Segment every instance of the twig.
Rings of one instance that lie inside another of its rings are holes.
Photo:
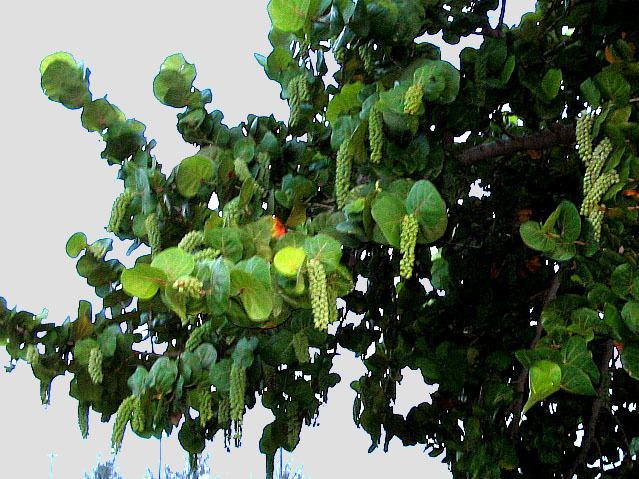
[[[512,154],[518,152],[528,150],[541,150],[561,145],[573,145],[576,140],[574,124],[567,124],[555,123],[549,127],[533,134],[522,136],[517,136],[506,139],[501,139],[467,148],[463,150],[457,155],[457,159],[464,165],[470,165],[485,159]]]
[[[609,371],[609,364],[612,358],[614,346],[612,340],[608,340],[605,346],[605,350],[602,359],[600,369],[602,377],[597,392],[597,397],[593,402],[591,416],[585,434],[580,452],[568,473],[565,475],[565,479],[572,479],[578,467],[584,463],[586,459],[595,437],[596,428],[601,408],[607,397],[610,380]]]
[[[505,15],[506,7],[507,0],[502,0],[501,9],[501,10],[498,23],[496,28],[498,31],[502,31],[503,24]]]

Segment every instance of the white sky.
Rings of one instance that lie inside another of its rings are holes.
[[[226,123],[232,127],[251,113],[288,119],[288,107],[279,97],[279,85],[267,79],[252,53],[269,54],[266,1],[219,2],[187,0],[176,3],[112,0],[95,8],[87,1],[67,0],[42,6],[37,1],[5,2],[0,10],[0,41],[5,46],[0,94],[4,114],[0,117],[2,177],[0,192],[1,243],[0,252],[0,293],[13,306],[35,312],[48,307],[50,320],[60,323],[69,315],[75,317],[78,299],[89,299],[99,311],[94,292],[75,271],[75,261],[66,257],[63,246],[74,231],[85,231],[90,241],[109,235],[104,231],[114,197],[121,191],[122,183],[115,180],[116,170],[98,157],[103,145],[97,133],[88,133],[80,126],[80,110],[71,111],[49,101],[40,90],[39,63],[47,54],[60,50],[68,51],[91,68],[91,88],[95,99],[105,95],[128,116],[147,124],[147,137],[159,141],[154,153],[167,172],[195,149],[183,143],[175,128],[177,110],[163,106],[152,95],[152,81],[164,57],[178,51],[197,67],[196,87],[213,89],[213,108],[224,111]],[[0,476],[49,478],[49,454],[54,452],[53,478],[78,479],[95,465],[98,454],[108,459],[112,423],[102,424],[98,415],[91,413],[89,439],[82,440],[76,424],[76,402],[68,397],[70,375],[53,380],[51,407],[45,408],[40,404],[38,383],[23,362],[10,375],[0,369],[0,410],[4,414],[0,436]],[[425,455],[420,447],[405,448],[394,438],[388,452],[367,453],[370,439],[352,423],[351,408],[354,394],[348,385],[364,371],[362,366],[347,353],[337,358],[334,370],[342,375],[342,382],[330,392],[328,405],[321,407],[320,427],[303,429],[299,449],[285,456],[313,478],[348,477],[381,478],[409,470],[434,479],[451,477],[445,466]],[[257,449],[262,427],[272,419],[260,405],[246,415],[242,448],[226,453],[218,439],[207,446],[213,475],[224,479],[263,478],[264,458]],[[125,479],[141,479],[147,467],[158,470],[158,440],[142,440],[128,430],[116,464]],[[418,373],[406,370],[394,411],[405,414],[411,406],[423,401],[428,393]],[[182,468],[184,458],[175,433],[163,442],[163,460],[175,470]],[[512,24],[535,3],[530,0],[510,1],[506,24]],[[457,54],[464,45],[479,45],[479,36],[443,51],[444,58],[458,65]],[[119,259],[129,266],[131,260],[122,254],[126,247],[115,247]],[[0,350],[0,365],[8,364],[8,355]]]

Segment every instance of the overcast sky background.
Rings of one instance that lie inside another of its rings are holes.
[[[267,36],[270,25],[264,1],[221,2],[185,0],[178,3],[113,0],[107,3],[67,0],[62,3],[48,3],[44,10],[35,2],[8,2],[0,11],[0,39],[4,47],[0,97],[4,115],[0,118],[2,179],[0,190],[1,245],[0,250],[0,293],[10,305],[36,313],[47,307],[50,320],[60,323],[69,315],[75,319],[78,299],[91,300],[96,311],[100,310],[93,289],[75,272],[75,262],[64,254],[65,242],[74,231],[85,231],[90,241],[109,236],[105,230],[114,197],[122,191],[122,182],[115,181],[117,170],[99,158],[103,145],[97,133],[89,133],[80,125],[80,110],[72,111],[49,101],[40,89],[39,63],[47,54],[61,50],[69,52],[91,69],[91,89],[95,99],[105,95],[128,116],[147,124],[146,137],[158,139],[154,153],[166,173],[196,149],[183,141],[175,128],[177,110],[161,105],[152,95],[152,81],[165,57],[179,51],[197,67],[196,88],[212,88],[214,108],[224,112],[227,125],[234,126],[250,113],[288,120],[288,106],[279,97],[279,85],[267,79],[252,53],[270,53]],[[46,408],[40,404],[38,383],[23,362],[9,375],[0,368],[0,408],[3,418],[0,436],[0,476],[7,477],[49,478],[50,453],[54,453],[53,478],[79,479],[94,467],[98,454],[104,460],[110,458],[111,423],[103,424],[96,412],[90,415],[90,438],[82,440],[76,424],[76,401],[68,397],[70,375],[54,379],[51,393],[52,405]],[[410,477],[451,478],[446,466],[424,454],[421,447],[403,447],[397,439],[392,440],[389,453],[367,451],[370,441],[366,433],[353,424],[351,410],[354,393],[347,385],[365,370],[349,353],[336,358],[334,370],[342,375],[342,382],[329,393],[329,403],[320,409],[319,428],[303,428],[299,449],[285,457],[314,479],[334,477],[361,477],[379,479],[411,471]],[[259,405],[245,415],[243,448],[224,451],[220,437],[206,447],[213,476],[225,479],[264,478],[264,459],[257,447],[262,428],[273,416]],[[128,429],[116,464],[124,479],[142,479],[147,467],[157,472],[159,447],[157,439],[141,440]],[[403,414],[429,396],[419,374],[407,369],[393,410]],[[175,433],[162,443],[163,461],[175,470],[183,467],[184,456]],[[458,66],[458,52],[465,46],[479,46],[479,35],[456,46],[446,46],[435,38],[427,38],[443,47],[443,57]],[[523,13],[533,9],[533,0],[519,0],[508,4],[506,24],[516,24]],[[128,267],[133,262],[122,254],[128,244],[115,247],[115,254]],[[8,364],[8,355],[0,350],[0,365]]]

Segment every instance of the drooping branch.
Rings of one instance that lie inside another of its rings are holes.
[[[610,381],[609,368],[609,364],[612,358],[614,346],[612,340],[606,341],[605,350],[602,359],[600,368],[601,374],[601,379],[600,384],[597,390],[597,397],[593,402],[591,415],[583,440],[580,452],[568,473],[566,474],[565,479],[571,479],[580,465],[584,464],[591,446],[595,438],[596,428],[600,412],[603,404],[607,397]]]
[[[457,159],[464,165],[470,165],[489,158],[507,155],[526,150],[542,150],[561,145],[573,145],[576,140],[574,124],[567,124],[555,123],[548,128],[532,134],[523,136],[516,136],[474,146],[464,149],[457,155]]]

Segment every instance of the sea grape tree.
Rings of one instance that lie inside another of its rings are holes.
[[[82,299],[75,320],[59,323],[0,303],[0,337],[13,361],[26,360],[40,382],[43,403],[56,375],[72,374],[70,395],[77,400],[80,431],[87,436],[89,410],[114,418],[113,449],[119,450],[127,428],[144,438],[177,430],[183,448],[195,457],[217,433],[239,446],[243,434],[254,434],[243,413],[260,401],[276,417],[262,432],[260,446],[272,475],[275,450],[296,448],[301,428],[312,423],[340,376],[330,370],[338,347],[350,350],[362,361],[368,372],[354,382],[353,420],[371,436],[370,451],[396,437],[405,445],[422,444],[429,456],[442,456],[456,478],[574,477],[635,477],[639,437],[639,281],[637,232],[639,171],[639,117],[638,4],[628,0],[543,0],[512,29],[503,24],[506,0],[270,0],[272,52],[255,56],[291,107],[288,121],[252,115],[235,127],[225,125],[222,112],[212,109],[213,93],[195,86],[196,69],[180,52],[166,57],[153,81],[153,93],[161,103],[177,109],[177,131],[198,150],[171,171],[162,171],[141,123],[89,89],[89,71],[68,52],[52,53],[40,65],[42,89],[48,98],[80,113],[82,127],[101,136],[105,146],[100,156],[117,169],[123,188],[104,227],[116,237],[147,248],[128,269],[112,253],[112,238],[88,238],[80,231],[69,238],[66,251],[104,306],[97,313]],[[438,391],[403,415],[392,412],[404,368],[416,370]],[[481,47],[462,49],[458,68],[441,59],[440,47],[428,41],[437,33],[450,45],[469,35],[481,35]],[[487,17],[494,10],[501,18],[494,28]],[[484,196],[471,195],[471,185],[483,187]],[[327,58],[336,60],[337,71],[329,73]],[[352,287],[358,278],[367,285],[364,291]]]

